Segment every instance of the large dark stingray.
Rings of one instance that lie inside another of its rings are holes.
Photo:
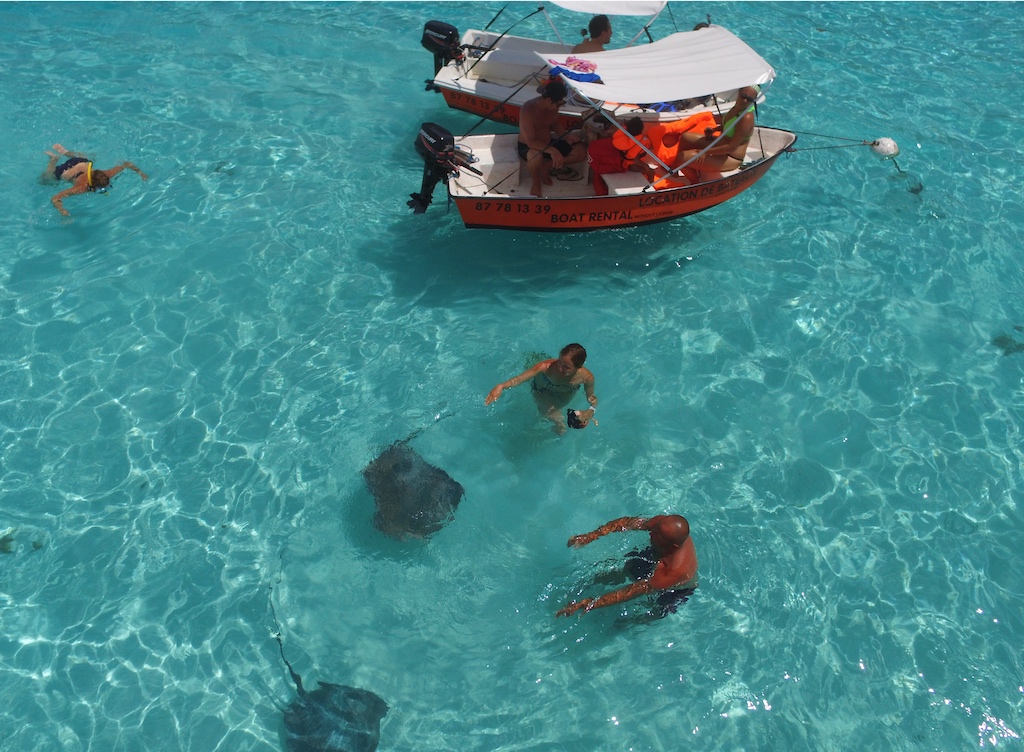
[[[304,689],[301,679],[284,656],[280,635],[276,635],[285,663],[297,687],[298,695],[284,710],[285,739],[288,752],[376,752],[380,736],[380,722],[389,710],[387,703],[371,691],[354,687],[321,682],[316,690],[309,692]]]
[[[1024,343],[1017,341],[1011,335],[1002,334],[992,339],[992,344],[1003,350],[1003,354],[1007,356],[1024,352]],[[1013,327],[1018,331],[1024,330],[1022,327],[1017,326]]]
[[[464,488],[443,470],[427,463],[408,443],[411,438],[390,445],[363,470],[363,477],[375,501],[376,507],[374,526],[387,535],[400,540],[413,537],[424,538],[437,531],[453,518],[455,510],[465,494]]]

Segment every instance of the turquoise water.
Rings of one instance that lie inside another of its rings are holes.
[[[779,72],[761,122],[804,132],[898,141],[900,172],[862,147],[794,153],[736,201],[679,222],[625,231],[563,236],[466,231],[439,198],[424,217],[404,206],[421,177],[411,143],[421,120],[466,130],[476,121],[421,90],[432,64],[418,40],[428,18],[483,27],[500,7],[486,4],[2,4],[0,126],[7,139],[0,281],[0,620],[0,748],[14,750],[280,750],[280,710],[295,694],[274,639],[273,602],[289,659],[304,678],[367,687],[388,701],[381,750],[670,750],[1021,749],[1024,730],[1024,569],[1017,551],[1024,526],[1024,354],[1004,354],[993,338],[1024,339],[1018,99],[1024,18],[1015,4],[672,4],[680,29],[710,14],[756,48]],[[701,587],[677,615],[648,625],[622,621],[636,606],[556,620],[553,613],[640,541],[639,535],[611,536],[578,551],[564,541],[619,515],[686,514],[701,558]],[[377,533],[360,471],[383,447],[442,416],[451,415],[416,438],[414,447],[467,488],[455,520],[427,543],[396,543]],[[482,406],[491,386],[572,340],[585,344],[601,401],[600,426],[558,438],[540,421],[524,388]],[[94,154],[100,168],[129,158],[151,176],[121,175],[109,195],[69,198],[72,223],[62,223],[36,179],[52,142]],[[503,28],[536,6],[514,2],[495,26]],[[802,135],[798,148],[835,143]],[[545,33],[536,18],[515,33]]]

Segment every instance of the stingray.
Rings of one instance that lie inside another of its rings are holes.
[[[1007,356],[1024,352],[1024,343],[1019,342],[1009,335],[1003,334],[992,339],[992,344],[1003,350],[1003,354]],[[1020,330],[1019,326],[1014,328]]]
[[[464,488],[443,470],[428,463],[409,445],[409,438],[390,445],[363,470],[363,477],[376,505],[373,525],[386,535],[401,540],[409,538],[425,538],[439,530],[453,518],[455,510],[465,494]]]
[[[283,645],[279,633],[277,639],[281,648],[282,657],[297,687],[298,695],[284,710],[285,741],[288,752],[376,752],[380,736],[380,722],[390,708],[384,700],[371,691],[354,687],[321,682],[316,690],[309,692],[303,686],[301,679],[284,656]]]

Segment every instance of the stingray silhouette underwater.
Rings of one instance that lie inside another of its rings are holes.
[[[388,704],[376,694],[366,689],[323,682],[313,691],[306,690],[299,675],[295,672],[285,656],[280,633],[275,635],[281,649],[281,655],[297,688],[297,697],[284,708],[284,739],[288,752],[376,752],[380,737],[380,722],[389,710]]]
[[[388,536],[401,540],[412,538],[425,538],[436,532],[453,519],[455,510],[465,495],[464,488],[442,469],[427,462],[408,444],[418,431],[406,439],[391,444],[363,469],[362,476],[374,499],[376,507],[373,523],[376,528]]]
[[[992,344],[1000,348],[1006,356],[1017,354],[1024,353],[1024,344],[1008,334],[1001,334],[992,339]],[[1024,327],[1015,324],[1013,327],[1018,333],[1024,331]]]

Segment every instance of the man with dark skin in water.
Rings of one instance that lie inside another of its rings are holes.
[[[650,573],[630,585],[596,598],[589,598],[572,602],[557,612],[556,616],[568,616],[582,609],[585,613],[590,610],[620,603],[656,591],[686,588],[695,585],[698,563],[694,545],[689,533],[689,522],[681,515],[659,515],[651,518],[625,517],[614,520],[589,533],[573,536],[566,544],[571,547],[582,547],[609,533],[636,530],[650,531],[651,549],[639,555],[641,562],[645,556],[657,557],[657,561]]]

